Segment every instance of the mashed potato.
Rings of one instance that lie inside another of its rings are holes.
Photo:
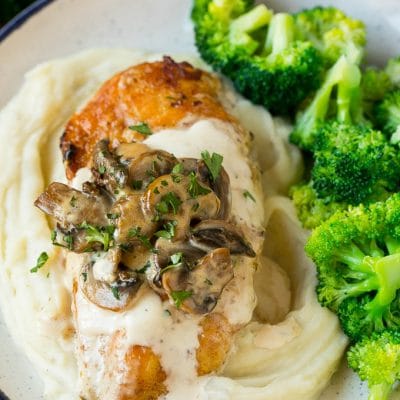
[[[3,314],[15,341],[20,345],[37,368],[45,383],[46,397],[50,399],[77,399],[77,369],[74,354],[74,333],[70,308],[71,278],[65,273],[63,256],[60,250],[50,244],[50,228],[47,218],[33,207],[33,201],[51,181],[65,181],[58,143],[64,126],[70,115],[86,101],[105,80],[116,72],[140,61],[159,58],[121,50],[89,51],[67,59],[53,61],[39,66],[29,73],[22,89],[0,114],[0,140],[2,144],[0,162],[0,297]],[[282,196],[288,187],[301,173],[301,157],[298,151],[287,143],[288,126],[282,120],[274,119],[264,110],[232,94],[228,107],[255,136],[254,151],[263,172],[263,184],[265,192],[266,234],[263,265],[256,274],[258,303],[252,322],[237,335],[234,349],[222,373],[207,380],[205,388],[206,398],[217,400],[239,399],[308,400],[317,398],[333,373],[346,345],[346,339],[340,331],[337,320],[329,311],[320,307],[314,294],[315,280],[314,267],[304,255],[305,232],[300,228],[289,200]],[[29,272],[40,251],[47,251],[51,259],[36,275]],[[198,60],[188,60],[198,65]]]

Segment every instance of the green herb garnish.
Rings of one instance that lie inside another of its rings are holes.
[[[182,202],[179,197],[178,197],[172,192],[168,192],[166,195],[162,196],[161,200],[160,202],[156,204],[156,210],[162,214],[167,214],[165,213],[172,212],[176,215]]]
[[[98,172],[102,175],[106,172],[106,167],[102,165],[101,164],[98,168]]]
[[[42,252],[39,256],[36,263],[36,266],[31,269],[30,270],[31,273],[36,273],[37,271],[43,267],[49,258],[48,254],[46,252]]]
[[[77,198],[73,195],[70,200],[70,203],[71,207],[75,208],[76,206],[76,204]]]
[[[184,169],[182,163],[177,163],[179,164],[176,164],[173,168],[171,172],[173,174],[182,174]]]
[[[80,228],[84,229],[86,233],[86,239],[88,243],[97,242],[102,244],[104,251],[108,251],[113,242],[113,235],[115,230],[115,226],[111,225],[106,226],[102,227],[96,227],[85,222],[80,225]]]
[[[175,228],[177,224],[177,222],[175,221],[170,221],[163,225],[163,228],[165,229],[156,232],[155,235],[157,237],[162,237],[162,238],[171,240],[175,235]]]
[[[142,189],[143,183],[143,181],[141,180],[133,180],[132,183],[132,188],[136,190],[138,190]]]
[[[243,195],[245,198],[249,198],[250,199],[254,202],[256,202],[256,200],[252,194],[247,190],[246,189],[243,193]]]
[[[223,160],[223,156],[219,154],[215,153],[213,153],[210,157],[210,153],[206,150],[202,152],[201,151],[201,156],[207,167],[210,173],[213,180],[214,181],[217,179],[220,173],[222,165]]]
[[[133,125],[129,126],[129,129],[133,130],[141,134],[146,135],[150,135],[153,133],[150,128],[148,124],[144,122],[141,123],[136,125]]]
[[[111,290],[113,295],[115,298],[115,299],[120,300],[120,295],[119,288],[116,286],[111,286]]]
[[[137,270],[135,271],[140,274],[144,274],[151,265],[150,261],[148,261],[141,269]]]
[[[184,301],[189,298],[193,295],[193,292],[191,291],[187,291],[183,290],[181,291],[173,291],[171,292],[171,296],[174,302],[176,307],[179,309]]]
[[[141,227],[134,227],[136,228],[131,228],[128,232],[128,237],[131,238],[137,238],[143,245],[149,249],[152,249],[153,247],[151,243],[149,238],[141,233]]]
[[[188,189],[188,193],[190,194],[191,198],[196,198],[199,196],[205,195],[211,192],[211,190],[201,185],[200,185],[194,172],[189,173],[189,180],[190,178]]]

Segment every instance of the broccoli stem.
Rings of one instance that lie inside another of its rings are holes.
[[[396,291],[400,288],[400,253],[389,255],[379,259],[375,262],[374,269],[379,281],[379,289],[374,299],[370,304],[370,308],[379,307],[385,307],[393,301],[396,295]]]
[[[343,248],[335,254],[337,260],[347,265],[351,270],[364,272],[366,273],[370,273],[372,272],[370,267],[364,266],[364,260],[366,256],[360,249],[357,245],[352,244],[346,248]]]
[[[297,130],[304,135],[304,142],[307,142],[311,137],[315,129],[320,121],[324,121],[326,117],[330,103],[333,87],[338,86],[337,105],[337,119],[341,122],[351,122],[351,110],[361,79],[361,74],[359,69],[356,65],[352,64],[343,56],[331,67],[327,74],[323,84],[316,94],[311,104],[300,117],[297,122]]]
[[[388,399],[392,389],[392,385],[385,383],[380,383],[382,384],[373,385],[369,387],[369,395],[368,400],[386,400]]]
[[[252,54],[256,50],[259,44],[256,40],[252,39],[250,35],[248,34],[269,24],[274,13],[261,3],[260,5],[254,8],[245,14],[232,21],[230,28],[230,39],[232,44],[250,46]]]
[[[273,58],[287,48],[294,40],[294,19],[291,15],[284,13],[279,13],[274,15],[270,24],[264,48],[264,54],[269,55],[270,58]]]
[[[393,254],[400,253],[400,241],[392,237],[389,237],[389,236],[385,238],[385,244],[389,253],[389,254]]]

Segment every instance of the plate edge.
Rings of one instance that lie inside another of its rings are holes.
[[[13,32],[18,28],[31,17],[38,12],[43,8],[55,0],[36,0],[36,1],[23,10],[19,13],[12,19],[2,27],[0,29],[0,44],[4,40]]]

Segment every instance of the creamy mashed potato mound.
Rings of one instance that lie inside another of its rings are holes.
[[[71,277],[66,273],[63,252],[50,244],[51,225],[47,217],[33,206],[33,202],[49,183],[55,181],[66,182],[59,147],[59,138],[69,117],[90,98],[103,82],[117,72],[141,61],[160,59],[158,55],[150,55],[122,50],[95,50],[40,65],[27,74],[25,82],[21,90],[0,114],[0,171],[0,298],[2,311],[12,336],[34,364],[45,383],[45,397],[49,399],[78,399],[77,382],[77,362],[74,356],[74,328],[71,313]],[[289,186],[298,179],[302,171],[301,154],[287,140],[290,127],[281,119],[273,119],[267,111],[241,98],[227,88],[229,101],[226,106],[254,136],[253,154],[262,170],[266,236],[261,266],[255,276],[255,286],[258,302],[251,322],[237,334],[234,347],[221,374],[202,379],[204,399],[221,400],[308,400],[317,399],[335,370],[347,343],[335,316],[318,304],[315,294],[315,268],[305,255],[303,250],[306,234],[300,227],[289,199],[284,196]],[[29,273],[41,251],[49,253],[49,262],[37,273]],[[204,68],[198,60],[178,56]],[[234,164],[234,160],[225,160]]]

